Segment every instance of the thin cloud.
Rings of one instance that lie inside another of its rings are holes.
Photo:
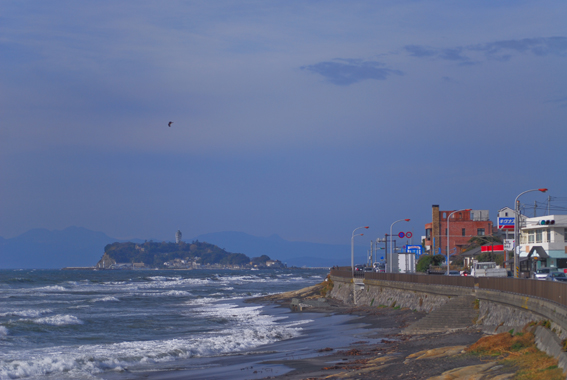
[[[359,59],[336,59],[333,61],[328,61],[306,66],[300,68],[323,76],[331,83],[342,86],[346,86],[369,79],[380,80],[385,80],[392,75],[403,75],[402,71],[385,68],[383,63],[372,61],[366,61]]]
[[[437,56],[439,52],[435,49],[427,48],[423,46],[417,45],[408,45],[403,48],[412,56],[417,57],[426,57]]]
[[[550,55],[563,56],[567,56],[567,37],[560,37],[534,38],[529,38],[517,40],[509,40],[497,41],[488,43],[446,48],[435,48],[418,45],[408,45],[404,46],[404,50],[411,56],[419,58],[433,58],[452,61],[459,62],[459,65],[469,65],[479,63],[472,59],[469,55],[476,53],[483,53],[486,58],[505,62],[510,60],[515,56],[519,54],[529,54],[537,56],[546,56]]]
[[[485,53],[487,57],[505,60],[509,60],[513,53],[526,53],[538,56],[544,56],[553,55],[564,56],[567,52],[567,37],[550,37],[546,38],[529,38],[518,40],[512,40],[498,41],[490,43],[469,46],[467,49],[475,51],[480,51]]]

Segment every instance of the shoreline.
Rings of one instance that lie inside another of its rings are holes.
[[[486,364],[481,357],[466,355],[448,360],[408,360],[407,358],[420,352],[457,346],[459,351],[476,342],[485,334],[481,331],[474,329],[443,334],[401,335],[401,329],[423,317],[425,313],[412,311],[408,309],[382,308],[362,306],[354,307],[329,298],[326,302],[308,302],[321,297],[319,293],[324,284],[320,284],[296,291],[251,299],[245,302],[277,304],[281,307],[293,307],[294,298],[303,297],[309,306],[304,312],[327,313],[350,315],[354,317],[349,323],[362,323],[366,325],[367,338],[379,338],[380,342],[375,343],[365,340],[355,342],[345,347],[329,347],[326,354],[304,359],[292,360],[266,361],[261,364],[283,365],[292,368],[289,372],[268,378],[287,380],[351,378],[356,379],[425,379],[432,378],[455,368]],[[494,371],[491,378],[505,374]]]
[[[409,335],[401,333],[402,329],[424,317],[426,313],[392,307],[351,306],[333,299],[322,299],[321,290],[325,286],[325,282],[303,289],[243,300],[243,304],[258,304],[264,306],[273,313],[299,322],[308,320],[311,324],[305,331],[305,335],[267,345],[257,350],[226,357],[192,359],[191,366],[174,370],[139,373],[129,375],[105,376],[104,379],[161,379],[168,380],[195,379],[220,380],[229,378],[239,380],[277,379],[282,380],[363,379],[487,379],[503,380],[513,378],[519,369],[513,365],[501,365],[498,358],[467,354],[464,350],[486,335],[482,330],[473,328],[453,332]]]

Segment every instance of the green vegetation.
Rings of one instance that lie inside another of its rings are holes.
[[[138,244],[130,242],[108,244],[105,248],[105,256],[113,260],[117,263],[143,263],[147,266],[152,267],[163,267],[165,262],[170,262],[176,260],[184,260],[188,262],[197,262],[202,265],[218,264],[223,265],[240,266],[249,265],[252,261],[253,265],[264,265],[270,258],[265,255],[251,259],[247,255],[240,253],[230,253],[215,245],[204,242],[194,241],[190,243],[180,242],[180,243],[148,241],[142,244]]]
[[[326,297],[332,290],[334,286],[334,283],[331,278],[330,273],[322,284],[323,285],[320,292],[321,296]]]
[[[429,269],[430,265],[437,266],[438,266],[445,261],[445,257],[442,255],[422,255],[419,259],[416,265],[416,271],[419,272],[425,272]]]

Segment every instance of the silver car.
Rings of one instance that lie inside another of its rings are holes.
[[[557,268],[542,267],[538,269],[537,269],[535,273],[535,279],[541,280],[545,280],[547,277],[549,273],[558,271],[555,269]]]

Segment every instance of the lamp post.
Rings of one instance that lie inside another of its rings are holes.
[[[409,219],[401,219],[392,223],[390,229],[390,259],[388,260],[389,268],[389,273],[392,273],[393,271],[393,243],[392,245],[393,240],[392,231],[393,225],[399,222],[404,221],[408,222],[411,220]]]
[[[449,227],[450,219],[452,215],[458,212],[467,211],[471,211],[471,209],[460,209],[462,210],[457,210],[453,212],[450,214],[449,215],[447,219],[447,234],[446,232],[447,238],[447,242],[446,261],[447,268],[446,272],[446,275],[449,275],[449,240],[450,236],[449,231]]]
[[[520,232],[519,228],[519,224],[520,220],[519,215],[520,211],[518,198],[522,195],[529,192],[538,191],[545,193],[549,189],[545,188],[540,188],[538,189],[534,189],[525,191],[521,193],[516,197],[514,205],[515,207],[514,239],[514,277],[517,278],[519,277],[519,232]]]
[[[363,234],[359,234],[355,235],[355,232],[360,229],[367,229],[370,227],[368,226],[362,226],[364,227],[359,227],[354,230],[353,229],[351,240],[351,269],[353,279],[354,277],[354,237],[357,236],[363,236]]]

